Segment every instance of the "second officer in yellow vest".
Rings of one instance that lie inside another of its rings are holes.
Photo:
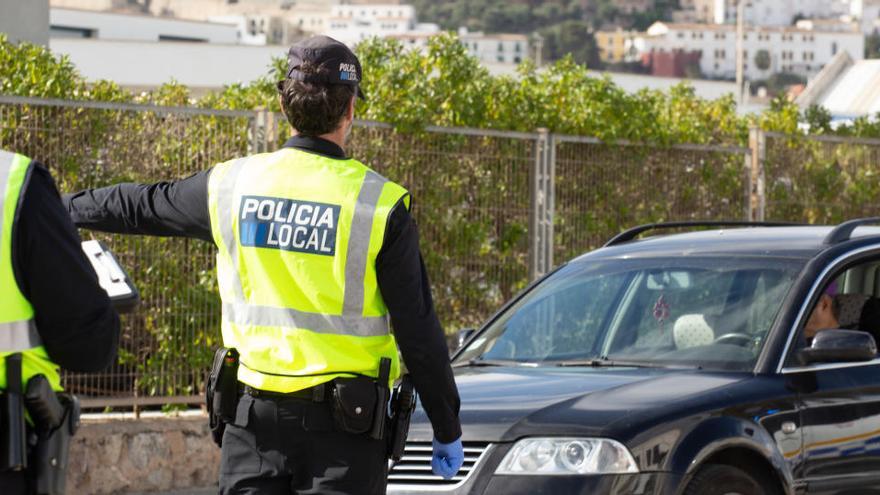
[[[220,484],[222,493],[273,493],[358,494],[385,493],[385,443],[353,427],[362,408],[351,408],[352,421],[334,419],[328,397],[342,395],[346,383],[379,379],[383,360],[389,365],[383,380],[393,381],[399,374],[398,346],[435,431],[433,463],[436,474],[451,478],[462,464],[459,402],[442,330],[436,316],[405,189],[345,155],[343,148],[352,125],[362,72],[356,56],[340,42],[319,35],[294,45],[289,52],[287,77],[279,83],[280,103],[296,134],[279,151],[234,159],[182,180],[149,185],[127,184],[77,193],[65,199],[76,225],[105,231],[195,237],[214,243],[218,247],[217,263],[224,345],[239,351],[238,377],[243,393],[223,436]]]
[[[55,391],[61,391],[60,367],[74,371],[98,371],[112,362],[118,343],[119,319],[81,248],[79,237],[63,206],[51,175],[41,164],[20,154],[0,150],[0,445],[0,494],[13,495],[36,493],[36,468],[40,464],[34,439],[45,438],[34,416],[24,427],[24,407],[20,394],[36,379],[44,379],[47,387]],[[43,488],[48,477],[56,476],[62,487],[67,454],[62,449],[52,471],[43,472],[39,483]]]

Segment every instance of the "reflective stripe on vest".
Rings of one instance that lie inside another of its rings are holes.
[[[230,257],[234,262],[233,284],[237,302],[223,304],[223,315],[226,320],[234,323],[267,326],[284,326],[294,328],[307,328],[318,333],[364,336],[379,336],[388,334],[390,329],[387,317],[363,317],[364,299],[363,282],[366,270],[367,256],[376,204],[387,180],[372,171],[368,171],[358,194],[348,246],[345,270],[345,289],[342,316],[337,316],[299,311],[293,309],[252,306],[244,302],[239,263],[237,253],[238,245],[231,219],[238,213],[233,200],[236,180],[248,158],[242,158],[235,161],[220,184],[218,192],[218,220],[222,237]]]
[[[0,263],[3,263],[0,287],[0,296],[7,302],[15,305],[7,309],[0,308],[0,352],[10,352],[21,351],[42,345],[31,316],[33,311],[30,305],[21,293],[14,279],[11,254],[14,213],[21,193],[21,186],[25,175],[19,170],[15,177],[10,177],[17,160],[30,162],[15,154],[0,150],[0,252],[4,259],[0,259]]]
[[[16,352],[28,350],[42,345],[42,343],[33,320],[27,321],[20,321],[0,323],[0,352]]]

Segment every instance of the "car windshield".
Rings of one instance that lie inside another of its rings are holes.
[[[751,370],[787,293],[804,262],[787,258],[743,257],[707,258],[687,257],[670,259],[619,259],[572,263],[547,278],[504,312],[460,353],[455,363],[584,366],[622,365],[670,367],[681,366],[720,370]]]

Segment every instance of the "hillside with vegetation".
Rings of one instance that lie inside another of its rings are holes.
[[[656,20],[667,19],[678,4],[677,0],[656,0],[654,9],[630,15],[625,13],[614,0],[412,0],[419,13],[420,21],[437,23],[446,30],[456,30],[464,26],[472,31],[521,33],[532,36],[538,32],[544,39],[544,59],[558,60],[569,54],[579,63],[584,63],[594,68],[599,66],[598,55],[593,34],[596,30],[616,27],[644,29]]]

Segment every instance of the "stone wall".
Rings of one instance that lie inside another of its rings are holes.
[[[72,443],[67,481],[67,494],[109,494],[172,491],[182,492],[189,488],[201,488],[216,486],[220,460],[220,451],[211,439],[206,416],[201,414],[175,417],[156,417],[133,419],[86,418]]]

